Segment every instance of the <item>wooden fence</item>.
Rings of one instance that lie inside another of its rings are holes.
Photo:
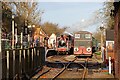
[[[2,51],[2,79],[9,79],[7,80],[11,79],[20,78],[20,79],[25,78],[30,78],[34,75],[37,70],[42,68],[42,67],[45,63],[45,48],[43,47],[33,47],[35,48],[20,49],[7,49]]]

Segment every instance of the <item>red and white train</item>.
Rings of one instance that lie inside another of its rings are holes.
[[[92,56],[92,33],[91,33],[87,31],[81,31],[74,33],[74,55],[85,56]]]
[[[58,53],[59,54],[72,54],[73,53],[72,48],[73,50],[73,38],[74,40],[73,36],[66,34],[62,34],[64,35],[59,35],[61,36],[57,37],[56,50]]]

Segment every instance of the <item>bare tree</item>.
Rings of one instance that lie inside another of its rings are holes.
[[[13,2],[11,5],[14,13],[21,19],[19,20],[26,20],[28,24],[37,24],[35,25],[40,24],[41,18],[42,13],[43,15],[43,11],[42,11],[37,7],[39,7],[37,2]]]
[[[113,29],[114,27],[114,17],[112,16],[112,12],[114,9],[113,2],[105,2],[103,7],[99,12],[102,16],[103,14],[104,22],[106,23],[106,27],[110,29]]]
[[[62,34],[66,29],[65,27],[63,28],[61,28],[57,25],[59,24],[55,24],[48,22],[47,22],[43,24],[42,27],[42,28],[49,36],[53,33],[57,34],[58,35]]]
[[[93,36],[96,40],[97,38],[97,41],[101,42],[101,32],[99,28],[96,29],[96,32],[93,33]],[[103,41],[105,41],[105,33],[103,33]]]
[[[12,15],[11,17],[12,13],[11,8],[7,5],[10,3],[6,2],[2,2],[2,33],[5,32],[5,33],[10,32],[11,28],[11,21]]]

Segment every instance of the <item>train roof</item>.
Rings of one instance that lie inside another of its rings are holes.
[[[79,33],[84,33],[93,34],[91,32],[87,31],[77,31],[79,32],[75,32],[74,34]]]
[[[73,36],[73,34],[66,31],[63,33],[67,35]]]
[[[66,31],[61,34],[57,35],[57,37],[61,36],[62,35],[73,36],[71,37],[75,36],[73,34]]]

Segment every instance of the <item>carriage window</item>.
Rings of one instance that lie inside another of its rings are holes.
[[[75,38],[80,38],[80,34],[75,34]]]
[[[91,35],[89,34],[85,34],[85,38],[91,38]]]

